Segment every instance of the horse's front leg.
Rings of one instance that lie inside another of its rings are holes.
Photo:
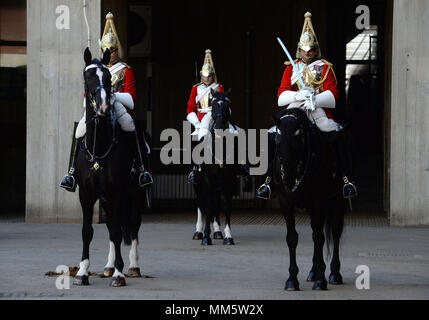
[[[121,225],[121,221],[119,215],[119,197],[115,197],[117,198],[106,206],[106,209],[108,217],[108,220],[111,219],[108,223],[109,223],[109,240],[113,243],[114,249],[114,267],[115,269],[112,278],[111,286],[115,287],[119,287],[126,286],[125,275],[121,272],[123,272],[124,263],[121,254],[122,230]]]
[[[202,240],[201,245],[205,246],[210,245],[212,245],[212,240],[210,236],[211,232],[211,223],[213,222],[214,216],[214,201],[212,200],[213,196],[214,195],[209,192],[205,195],[205,201],[206,203],[204,211],[205,213],[205,223],[203,239]]]
[[[83,218],[82,235],[83,245],[82,256],[81,261],[79,266],[79,270],[75,277],[73,285],[89,285],[89,279],[88,281],[90,264],[89,257],[89,247],[93,237],[93,229],[92,225],[93,213],[93,207],[96,199],[92,199],[88,196],[85,196],[79,187],[79,192],[80,200],[83,212]]]
[[[220,219],[220,206],[218,205],[215,208],[214,212],[213,229],[213,238],[223,240],[224,238],[222,233],[220,229],[220,224],[221,226]],[[221,202],[221,198],[220,193],[216,195],[216,200],[215,204],[218,204]]]
[[[202,240],[203,236],[203,230],[204,226],[203,221],[201,209],[198,206],[197,211],[197,219],[196,228],[195,232],[193,236],[193,240]]]
[[[329,283],[335,285],[339,285],[343,284],[342,274],[341,276],[340,269],[341,265],[339,257],[339,248],[340,240],[342,233],[344,225],[344,214],[345,210],[342,199],[339,200],[338,207],[332,209],[333,214],[332,218],[328,220],[332,234],[333,242],[333,251],[331,263],[330,267],[331,269],[331,273],[329,277]]]
[[[230,192],[227,194],[225,194],[225,227],[224,231],[225,237],[223,243],[225,245],[235,245],[231,230],[231,221],[232,201],[232,193]]]
[[[326,265],[324,261],[323,254],[323,250],[325,241],[325,237],[323,229],[324,225],[324,215],[322,210],[316,210],[312,209],[314,210],[309,210],[311,221],[311,225],[313,232],[312,236],[314,244],[313,265],[312,270],[314,273],[314,281],[313,290],[327,290],[327,282],[325,276]]]
[[[287,230],[286,238],[286,242],[288,246],[289,252],[289,277],[285,284],[285,290],[290,291],[300,291],[299,282],[297,277],[299,270],[296,260],[296,250],[298,242],[298,234],[296,230],[295,223],[294,206],[292,200],[288,198],[286,194],[280,194],[280,205],[285,219]]]

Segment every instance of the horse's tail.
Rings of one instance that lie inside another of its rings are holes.
[[[128,246],[131,245],[132,239],[131,239],[132,217],[133,208],[132,207],[132,203],[130,197],[126,197],[126,201],[123,201],[121,211],[121,225],[122,233],[124,244]]]
[[[344,225],[344,210],[341,210],[341,205],[342,204],[338,203],[338,207],[332,207],[326,212],[325,219],[325,236],[327,247],[327,257],[330,257],[332,250],[332,244],[337,237],[339,241],[343,231]]]

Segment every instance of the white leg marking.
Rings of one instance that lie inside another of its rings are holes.
[[[198,212],[196,228],[196,232],[201,232],[202,234],[203,230],[202,213],[200,209],[201,208],[198,208]]]
[[[78,273],[75,275],[80,276],[88,276],[88,272],[90,264],[89,259],[86,259],[82,261],[81,260]]]
[[[138,244],[136,239],[131,241],[133,242],[132,243],[129,255],[130,263],[129,268],[137,268],[138,266],[138,255],[137,246]]]
[[[115,255],[115,247],[113,242],[111,241],[110,240],[109,245],[110,249],[109,250],[108,261],[105,267],[106,268],[112,268],[114,267]]]
[[[226,225],[225,230],[224,228],[225,238],[232,238],[231,231],[229,225]]]
[[[216,220],[216,218],[213,223],[213,232],[218,232],[220,231],[220,227]]]
[[[125,278],[125,275],[124,274],[120,272],[115,268],[115,271],[112,277],[115,278],[119,277],[124,278]]]

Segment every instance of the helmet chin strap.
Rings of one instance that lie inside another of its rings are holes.
[[[317,54],[317,50],[316,49],[318,48],[313,48],[315,49],[313,55],[309,57],[304,56],[306,55],[301,54],[302,60],[307,64],[309,64],[315,61],[317,59],[315,59]]]

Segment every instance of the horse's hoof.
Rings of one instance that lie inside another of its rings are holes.
[[[195,232],[193,236],[193,240],[202,240],[203,238],[203,233],[199,232]]]
[[[126,286],[125,278],[119,277],[115,277],[117,278],[112,278],[111,286],[114,287],[121,287]]]
[[[216,239],[224,239],[223,235],[221,231],[217,231],[219,232],[215,232],[213,238]]]
[[[104,268],[104,276],[107,277],[112,277],[114,273],[115,269],[114,271],[114,268]]]
[[[311,271],[308,276],[306,280],[308,282],[314,282],[315,280],[315,272],[313,271]]]
[[[136,267],[138,268],[129,268],[128,273],[127,272],[128,277],[133,278],[138,278],[142,277],[141,275],[140,268]]]
[[[329,284],[336,285],[341,285],[343,284],[343,280],[341,274],[339,273],[331,273],[329,277]]]
[[[203,246],[207,246],[212,245],[212,240],[209,236],[208,238],[203,238],[201,244]]]
[[[88,276],[84,275],[85,276],[76,276],[74,280],[73,285],[80,286],[88,286],[89,284],[89,280]]]
[[[299,286],[299,282],[296,280],[287,280],[285,284],[285,290],[288,291],[298,291],[300,290]]]
[[[224,245],[235,245],[233,238],[225,238],[223,242]]]
[[[316,280],[314,284],[312,290],[316,290],[323,291],[328,290],[327,287],[327,281],[325,280]]]

